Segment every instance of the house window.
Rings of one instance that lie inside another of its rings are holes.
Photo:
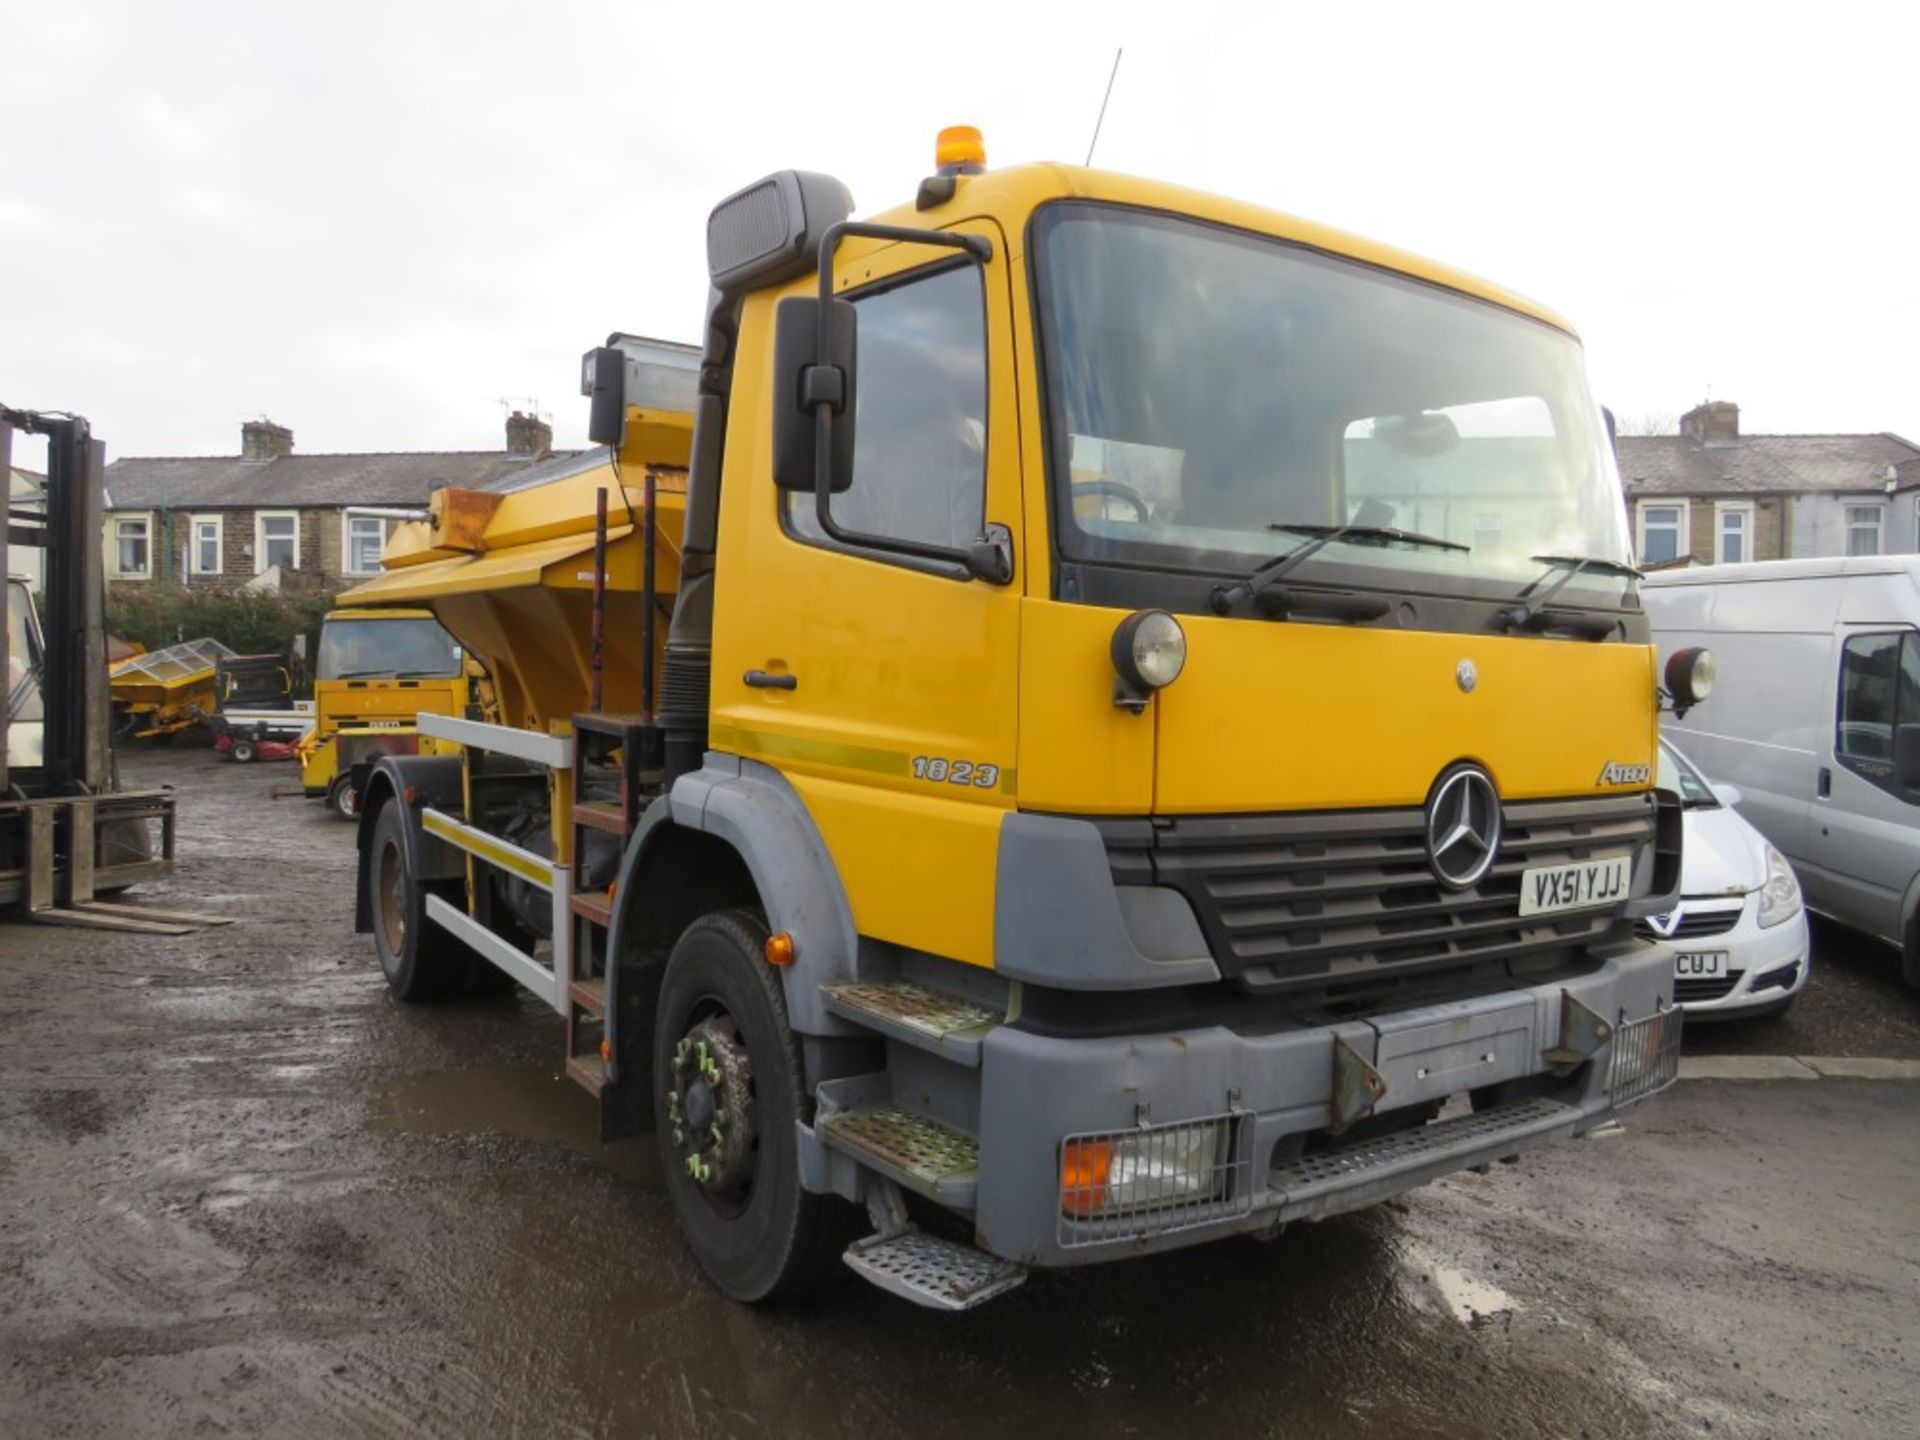
[[[1650,566],[1674,561],[1689,551],[1686,538],[1687,508],[1684,503],[1656,503],[1642,502],[1638,508],[1640,531],[1638,551],[1641,563]]]
[[[351,516],[347,519],[346,573],[357,575],[373,574],[379,570],[380,558],[385,541],[385,521],[379,517]]]
[[[190,572],[197,576],[218,576],[224,572],[223,537],[223,519],[218,516],[193,516],[191,524]]]
[[[261,573],[275,565],[287,570],[297,568],[299,520],[297,512],[258,512],[256,519],[255,573]]]
[[[1724,503],[1716,505],[1716,539],[1715,558],[1718,563],[1741,563],[1755,558],[1752,550],[1753,540],[1753,507],[1749,504]]]
[[[122,578],[148,578],[150,574],[150,519],[146,517],[133,518],[116,518],[113,523],[115,574]]]
[[[1882,540],[1884,507],[1880,505],[1849,505],[1845,507],[1846,551],[1847,556],[1877,555],[1883,552]]]

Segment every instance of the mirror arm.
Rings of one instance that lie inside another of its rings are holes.
[[[963,549],[901,538],[872,535],[840,526],[831,515],[833,417],[846,403],[844,376],[837,390],[821,376],[810,382],[815,423],[815,515],[823,533],[844,546],[877,550],[964,566],[967,576],[1005,585],[1012,579],[1011,540],[985,532],[977,545]],[[818,294],[821,302],[815,371],[831,370],[827,329],[828,303],[833,297],[833,260],[839,241],[846,235],[960,250],[982,265],[993,257],[993,243],[984,236],[848,221],[828,227],[819,249]]]

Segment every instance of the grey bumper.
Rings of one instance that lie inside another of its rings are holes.
[[[1672,962],[1670,949],[1650,943],[1616,955],[1585,977],[1330,1026],[1248,1036],[1220,1027],[1106,1038],[1058,1038],[1001,1026],[986,1039],[983,1056],[977,1239],[994,1253],[1029,1264],[1085,1264],[1318,1217],[1361,1206],[1448,1173],[1578,1134],[1668,1082],[1677,1058],[1679,1016],[1671,1010]],[[1077,1219],[1062,1211],[1062,1147],[1075,1137],[1150,1134],[1185,1123],[1212,1128],[1221,1174],[1209,1195],[1155,1208],[1145,1215]],[[1297,1137],[1326,1130],[1335,1111],[1335,1037],[1385,1081],[1374,1115],[1492,1085],[1555,1074],[1548,1054],[1577,1037],[1561,1035],[1569,997],[1610,1024],[1612,1034],[1589,1062],[1507,1104],[1299,1157]]]

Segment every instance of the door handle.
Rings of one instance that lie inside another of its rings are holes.
[[[1817,770],[1817,797],[1825,799],[1831,797],[1831,786],[1832,776],[1830,768],[1822,766]]]
[[[746,670],[743,680],[746,685],[753,688],[772,689],[790,691],[796,690],[798,683],[797,676],[791,673],[773,673],[756,668]]]

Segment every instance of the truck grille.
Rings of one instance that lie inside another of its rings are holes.
[[[1655,836],[1656,807],[1650,794],[1565,801],[1507,803],[1498,860],[1478,886],[1462,892],[1440,886],[1428,865],[1421,809],[1195,818],[1103,825],[1116,882],[1174,887],[1190,901],[1222,971],[1257,989],[1358,978],[1590,942],[1616,922],[1620,907],[1522,919],[1518,914],[1520,875],[1526,869],[1633,854]]]

